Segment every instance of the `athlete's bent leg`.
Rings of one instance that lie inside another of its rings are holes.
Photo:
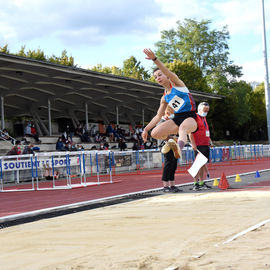
[[[160,139],[163,140],[167,138],[169,136],[167,135],[177,134],[178,132],[178,127],[174,122],[173,120],[168,120],[156,126],[151,132],[151,136],[156,139]]]
[[[179,134],[178,143],[181,150],[182,150],[185,145],[187,141],[187,134],[191,133],[195,131],[196,131],[197,127],[197,123],[195,119],[191,117],[189,117],[183,121],[179,127]]]

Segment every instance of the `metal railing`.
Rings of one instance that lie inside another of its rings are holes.
[[[97,151],[52,152],[40,152],[28,155],[0,156],[0,191],[34,190],[47,189],[67,189],[75,187],[83,187],[95,184],[110,183],[114,182],[114,176],[125,173],[129,174],[134,173],[140,174],[145,172],[161,170],[163,166],[163,156],[159,149],[146,149],[148,150],[128,151],[113,151],[109,150]],[[270,157],[270,145],[265,145],[260,144],[256,145],[248,145],[216,147],[211,148],[209,163],[217,163],[226,161],[243,160],[250,160],[252,161],[263,158]],[[194,153],[191,147],[185,147],[182,152],[182,156],[178,161],[179,168],[185,168],[186,165],[190,165],[194,160]],[[50,175],[46,175],[46,170],[50,170]]]

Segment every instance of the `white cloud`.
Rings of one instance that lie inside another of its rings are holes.
[[[159,18],[159,30],[167,30],[171,28],[175,28],[177,21],[182,21],[186,18],[189,18],[198,20],[207,19],[211,19],[212,15],[211,12],[212,8],[208,5],[199,0],[191,0],[187,1],[183,0],[155,0],[161,7],[161,8],[165,13],[164,17]]]
[[[219,15],[220,15],[219,24],[224,25],[228,25],[229,31],[231,35],[241,34],[242,35],[250,35],[251,33],[256,34],[260,34],[261,30],[262,20],[262,16],[261,1],[247,0],[244,2],[240,0],[236,1],[236,0],[228,1],[221,3],[214,3],[214,7]]]
[[[41,0],[37,1],[33,0],[9,0],[6,5],[6,1],[0,0],[1,11],[0,12],[0,25],[6,23],[6,28],[0,28],[0,35],[9,41],[19,40],[22,42],[28,42],[35,38],[47,36],[49,38],[56,35],[61,32],[60,38],[68,42],[72,40],[75,35],[79,44],[85,40],[91,40],[95,42],[99,41],[103,41],[111,35],[140,35],[155,31],[158,31],[155,18],[161,16],[162,12],[157,4],[152,0],[145,1],[143,0],[132,1],[114,0],[89,1],[79,0],[74,1],[70,0]],[[12,38],[6,34],[8,28],[13,33]]]
[[[262,57],[261,59],[253,61],[248,61],[241,64],[242,68],[243,66],[243,70],[242,70],[244,75],[240,78],[248,82],[253,82],[255,81],[260,83],[264,81],[265,75],[265,69],[264,60]],[[268,68],[270,65],[270,61],[268,61]]]

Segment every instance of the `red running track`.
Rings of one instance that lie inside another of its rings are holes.
[[[91,186],[80,188],[61,190],[23,191],[17,192],[0,192],[0,218],[11,215],[20,214],[36,210],[67,205],[74,203],[78,203],[91,200],[104,198],[124,194],[162,187],[161,176],[160,170],[159,172],[150,171],[152,172],[132,175],[127,174],[119,176],[113,176],[113,181],[120,181],[118,183]],[[227,176],[270,169],[270,159],[261,159],[254,161],[238,161],[214,163],[208,166],[211,178],[220,178],[223,172]],[[182,168],[175,174],[175,181],[177,185],[193,182],[192,177],[187,173],[186,169]]]

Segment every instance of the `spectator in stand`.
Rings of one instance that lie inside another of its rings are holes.
[[[98,150],[106,150],[104,146],[104,143],[100,143],[100,149]]]
[[[132,148],[132,150],[136,151],[141,149],[140,148],[138,142],[139,141],[134,141]]]
[[[11,136],[10,138],[8,131],[5,129],[4,129],[0,131],[1,135],[0,133],[0,139],[5,140],[11,140]]]
[[[20,143],[21,143],[18,139],[15,143],[15,144],[9,152],[8,150],[7,156],[12,155],[21,155],[22,151],[21,153]]]
[[[32,137],[31,130],[31,122],[28,122],[25,128],[24,132],[25,136],[28,136]]]
[[[34,153],[33,149],[34,145],[30,143],[30,144],[25,146],[22,154],[33,154]]]
[[[137,142],[138,140],[138,138],[135,132],[131,134],[131,141]]]
[[[65,146],[68,148],[68,151],[77,151],[78,150],[75,143],[74,142],[71,142]]]
[[[114,136],[113,129],[114,131],[112,124],[111,123],[107,126],[106,130],[106,134],[109,138],[109,141],[112,142],[114,141]]]
[[[148,140],[145,144],[144,142],[145,149],[151,149],[153,144],[153,141],[151,137],[149,140],[149,142]]]
[[[36,130],[34,124],[31,124],[31,122],[28,122],[26,126],[24,131],[25,135],[26,136],[34,138],[36,143],[41,143],[41,141],[40,141]]]
[[[113,128],[113,135],[115,139],[116,137],[116,141],[120,142],[119,141],[120,137],[118,133],[116,128]]]
[[[120,138],[124,139],[124,131],[118,124],[116,127],[116,131],[119,137],[120,140]]]
[[[94,139],[91,133],[92,126],[89,124],[88,127],[88,129],[86,129],[88,136],[89,142],[92,143],[94,142]]]
[[[62,137],[59,137],[56,143],[56,150],[61,151],[65,151],[66,149],[62,140]]]
[[[35,139],[36,143],[41,143],[41,140],[40,142],[39,137],[36,129],[34,124],[32,124],[31,129],[31,134],[34,139]]]
[[[157,149],[158,147],[157,140],[154,140],[152,146],[151,145],[152,149]]]
[[[100,135],[98,131],[95,136],[95,142],[100,143],[102,141],[102,137]]]
[[[89,134],[88,133],[86,129],[86,127],[81,124],[80,123],[79,128],[78,126],[75,132],[75,135],[79,136],[82,142],[90,142]]]
[[[89,133],[86,127],[86,126],[85,124],[82,130],[82,141],[85,142],[90,142],[90,138]]]
[[[120,150],[121,151],[125,151],[127,149],[127,145],[123,139],[121,138],[120,138],[118,146]]]
[[[97,132],[97,128],[95,124],[94,123],[91,127],[90,132],[90,137],[95,138]]]
[[[137,126],[135,132],[136,135],[138,140],[141,141],[142,141],[142,139],[141,135],[143,131],[141,127],[139,126]]]
[[[62,136],[62,140],[65,145],[67,145],[71,143],[73,141],[71,139],[66,132],[67,131],[65,131]]]
[[[109,145],[108,142],[105,141],[103,144],[104,146],[104,150],[108,150],[109,149]]]
[[[77,136],[79,136],[81,139],[83,132],[83,125],[81,124],[80,123],[78,127],[76,127],[74,135]]]
[[[79,151],[84,150],[84,147],[81,145],[77,145],[77,150]]]
[[[67,124],[65,131],[67,135],[68,138],[69,136],[71,142],[72,140],[73,142],[72,138],[74,134],[74,132],[72,128],[68,125]]]

